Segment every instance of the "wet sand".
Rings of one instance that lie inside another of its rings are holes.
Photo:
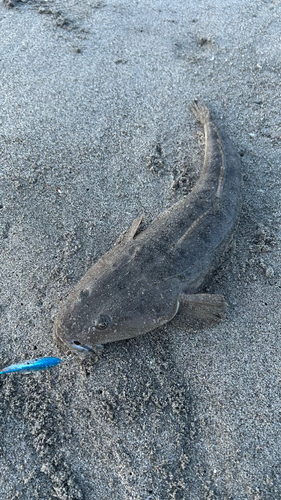
[[[170,324],[140,338],[106,345],[102,353],[85,360],[75,357],[48,371],[26,375],[16,374],[0,377],[0,499],[122,500],[275,500],[281,497],[281,432],[280,253],[280,180],[281,140],[280,104],[280,3],[276,1],[151,2],[125,1],[76,1],[13,2],[15,6],[0,4],[0,180],[1,296],[0,301],[1,367],[35,357],[61,355],[52,338],[53,321],[64,299],[94,261],[105,253],[138,215],[145,213],[147,223],[192,189],[202,166],[204,147],[203,131],[188,108],[194,97],[201,96],[232,141],[242,161],[243,207],[230,249],[206,288],[206,292],[223,294],[228,304],[226,317],[217,325],[188,324],[182,310]]]

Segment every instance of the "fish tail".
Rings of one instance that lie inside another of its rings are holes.
[[[194,100],[190,107],[191,110],[199,122],[203,125],[209,121],[211,120],[211,114],[209,110],[202,100],[199,98]]]

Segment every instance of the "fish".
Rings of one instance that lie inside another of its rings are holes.
[[[0,375],[2,374],[6,374],[14,372],[28,372],[42,370],[58,365],[62,360],[62,359],[55,357],[43,357],[29,360],[16,364],[11,365],[5,368],[0,371]]]
[[[54,338],[59,345],[78,353],[94,350],[96,346],[135,337],[154,330],[170,321],[177,313],[180,307],[186,306],[193,313],[198,309],[201,318],[212,319],[219,319],[223,316],[226,305],[223,295],[200,293],[206,279],[215,269],[222,257],[238,217],[241,201],[241,170],[239,158],[226,134],[219,129],[213,119],[210,111],[201,99],[196,99],[191,106],[191,111],[204,128],[205,142],[205,151],[204,162],[200,177],[191,192],[159,215],[146,228],[142,229],[143,215],[134,220],[131,226],[119,241],[91,267],[67,298],[54,323]]]

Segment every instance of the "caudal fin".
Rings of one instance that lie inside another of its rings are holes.
[[[203,125],[211,119],[211,114],[209,110],[202,100],[199,98],[194,100],[190,107],[191,110],[197,119]]]

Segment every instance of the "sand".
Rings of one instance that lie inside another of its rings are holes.
[[[189,325],[181,313],[165,327],[136,339],[106,345],[101,354],[82,360],[77,356],[50,370],[27,375],[15,374],[0,377],[0,498],[4,500],[110,500],[276,500],[281,498],[281,459],[280,226],[280,166],[281,158],[280,83],[281,3],[273,0],[151,1],[124,0],[78,1],[8,1],[0,4],[0,182],[1,294],[0,301],[1,367],[35,357],[61,355],[52,339],[52,325],[63,300],[93,262],[109,249],[136,216],[145,213],[147,225],[159,213],[186,194],[197,180],[203,161],[203,131],[188,108],[194,96],[202,96],[218,122],[231,139],[242,161],[243,206],[230,251],[206,288],[208,292],[223,294],[228,304],[226,318],[217,325]],[[180,178],[177,189],[170,188]]]

